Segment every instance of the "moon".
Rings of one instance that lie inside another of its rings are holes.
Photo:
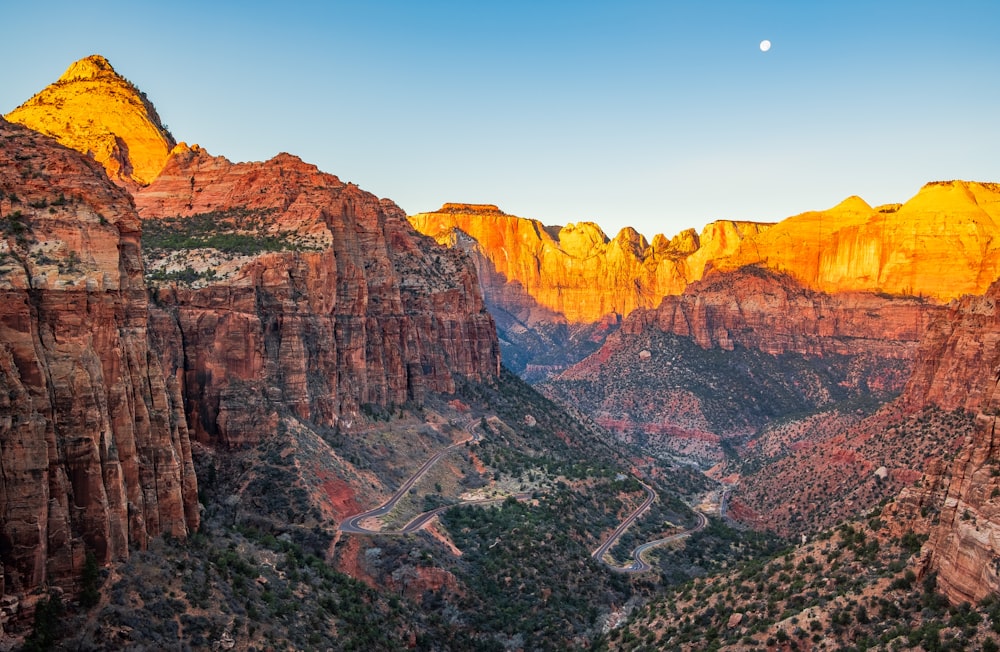
[[[771,43],[770,41],[765,39],[761,41],[759,46],[761,51],[763,52],[767,52],[771,47]]]

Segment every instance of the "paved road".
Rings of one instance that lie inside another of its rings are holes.
[[[706,516],[700,512],[696,512],[698,523],[695,527],[673,535],[641,544],[631,552],[632,563],[624,567],[616,566],[607,562],[604,558],[609,549],[614,545],[625,530],[642,514],[649,508],[655,498],[655,493],[652,488],[640,481],[647,492],[647,498],[636,510],[625,519],[605,542],[592,553],[592,558],[612,570],[625,573],[637,573],[649,571],[652,567],[641,557],[645,552],[652,548],[679,540],[703,529],[707,526],[708,520]]]
[[[463,426],[469,437],[442,450],[427,460],[397,491],[391,498],[377,508],[345,518],[338,527],[339,532],[367,535],[390,535],[407,534],[417,531],[442,512],[456,506],[493,504],[503,502],[505,498],[470,500],[441,506],[418,515],[398,530],[390,531],[371,530],[361,525],[362,520],[382,516],[390,512],[398,502],[432,466],[451,451],[479,438],[474,432],[476,421],[471,420]],[[644,543],[633,550],[631,564],[624,567],[615,566],[603,560],[606,554],[628,527],[632,525],[654,502],[657,493],[648,485],[637,479],[646,491],[646,497],[641,505],[623,520],[607,540],[592,552],[592,558],[617,572],[638,573],[651,570],[651,566],[641,558],[649,549],[681,539],[706,528],[708,521],[704,514],[697,512],[698,524],[693,528],[667,537]],[[729,489],[723,492],[721,510],[724,516],[725,504]],[[519,500],[527,500],[532,494],[522,493],[514,496]]]
[[[378,534],[405,534],[415,532],[443,512],[454,507],[462,506],[496,504],[506,501],[507,497],[499,498],[468,500],[441,506],[418,515],[406,524],[399,531],[381,532],[375,532]],[[532,497],[530,493],[520,493],[513,496],[518,500],[526,500]]]
[[[645,572],[653,568],[641,557],[645,552],[655,547],[679,540],[703,529],[707,526],[708,520],[706,516],[700,512],[696,512],[699,522],[695,527],[685,531],[645,543],[639,546],[633,550],[632,555],[633,563],[625,567],[610,567],[621,572]]]
[[[623,521],[603,544],[593,551],[592,558],[607,565],[603,558],[609,549],[613,546],[624,531],[640,516],[651,506],[656,497],[654,490],[640,480],[647,494],[646,498],[642,504]]]
[[[337,528],[342,532],[357,534],[380,534],[403,533],[415,531],[429,520],[445,509],[454,505],[443,506],[420,515],[405,525],[403,529],[395,532],[387,532],[365,528],[361,524],[365,519],[382,516],[390,512],[424,474],[443,457],[455,449],[463,446],[470,441],[478,441],[478,437],[474,432],[477,421],[471,420],[463,426],[469,437],[447,447],[428,459],[410,478],[406,480],[392,497],[381,505],[371,510],[344,519]],[[473,504],[492,501],[466,501]],[[424,519],[419,523],[415,525],[420,519]]]

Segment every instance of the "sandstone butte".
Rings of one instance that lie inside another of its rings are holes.
[[[6,119],[57,139],[61,143],[80,152],[91,154],[105,169],[112,180],[132,188],[150,183],[161,171],[176,141],[162,124],[153,106],[142,92],[116,72],[108,61],[100,55],[93,55],[73,63],[60,78],[7,115]]]
[[[147,296],[140,253],[140,223],[127,192],[111,183],[94,161],[33,131],[0,119],[0,418],[0,560],[0,594],[24,594],[43,584],[72,588],[90,551],[99,563],[128,558],[130,548],[143,548],[150,537],[165,533],[182,537],[198,525],[197,487],[180,394],[167,389],[161,367],[147,346]]]
[[[700,235],[689,229],[669,240],[658,234],[650,244],[633,229],[624,229],[610,241],[595,224],[587,222],[548,228],[538,221],[506,215],[493,205],[446,204],[438,211],[410,216],[413,226],[442,243],[465,248],[476,256],[481,282],[488,301],[514,315],[521,315],[525,324],[561,318],[571,323],[594,323],[612,314],[624,316],[639,308],[655,308],[665,296],[678,295],[712,269],[729,270],[754,265],[790,275],[809,288],[827,293],[866,292],[919,296],[943,303],[966,294],[981,294],[1000,273],[1000,184],[953,181],[928,183],[906,204],[872,207],[855,196],[828,210],[803,213],[774,224],[722,221],[710,223]]]

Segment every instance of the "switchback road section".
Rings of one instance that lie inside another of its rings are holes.
[[[592,553],[592,558],[613,571],[625,573],[639,573],[649,571],[652,567],[641,557],[644,553],[653,548],[673,542],[686,537],[705,528],[708,522],[707,516],[700,512],[696,512],[699,521],[695,527],[663,538],[647,542],[635,548],[631,554],[632,562],[625,566],[617,566],[608,562],[605,558],[607,553],[628,527],[632,525],[639,517],[649,509],[656,497],[655,491],[647,484],[639,480],[648,495],[643,503],[626,518],[615,530],[607,540]]]

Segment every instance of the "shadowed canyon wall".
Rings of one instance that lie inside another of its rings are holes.
[[[200,440],[236,445],[255,442],[275,428],[278,410],[289,410],[299,418],[324,426],[348,428],[364,404],[389,406],[422,401],[428,392],[454,392],[456,375],[479,381],[497,376],[500,356],[492,320],[479,293],[474,269],[463,253],[443,248],[412,230],[400,208],[284,153],[265,163],[235,164],[198,149],[177,148],[158,180],[136,194],[136,205],[146,225],[168,218],[181,231],[207,215],[219,219],[217,230],[236,237],[258,227],[255,237],[275,239],[276,250],[226,255],[208,247],[160,247],[148,242],[145,251],[150,272],[192,271],[205,277],[191,282],[154,281],[153,321],[164,344],[165,367],[184,389],[190,425]],[[183,361],[170,352],[184,350]]]
[[[71,585],[82,568],[87,551],[100,562],[128,557],[130,547],[143,547],[149,537],[165,533],[182,537],[198,525],[197,488],[179,394],[167,390],[161,368],[147,346],[147,296],[140,253],[140,224],[128,195],[110,182],[98,164],[42,135],[0,119],[0,385],[0,556],[4,569],[0,593],[22,593],[42,584]]]

